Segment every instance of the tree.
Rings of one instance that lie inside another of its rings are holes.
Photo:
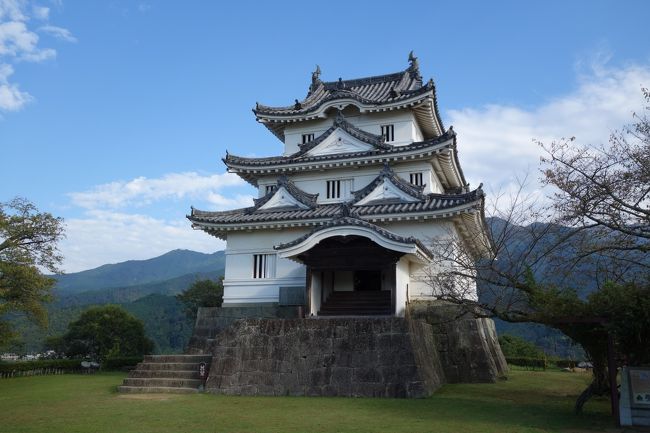
[[[119,306],[113,305],[104,306],[91,308],[82,313],[79,319],[69,324],[67,333],[62,336],[61,348],[67,356],[79,356],[102,360],[108,357],[139,356],[150,353],[153,349],[153,342],[146,337],[143,323]]]
[[[603,229],[609,235],[592,246],[603,251],[650,251],[650,121],[646,113],[650,108],[649,104],[642,115],[633,114],[634,123],[612,133],[608,145],[586,146],[576,145],[574,137],[553,143],[549,146],[539,143],[547,154],[542,160],[545,165],[543,170],[545,182],[558,190],[553,197],[554,207],[559,212],[560,220],[574,227]],[[650,103],[650,90],[642,89],[646,105]]]
[[[621,353],[636,353],[636,362],[650,362],[648,351],[644,350],[639,339],[647,337],[643,330],[650,328],[647,311],[634,306],[646,305],[638,300],[648,294],[650,263],[645,254],[650,248],[650,122],[646,114],[650,107],[646,106],[643,115],[634,114],[634,123],[611,135],[609,145],[581,146],[571,139],[554,142],[549,146],[539,143],[547,154],[542,161],[543,181],[556,189],[550,198],[551,205],[541,205],[539,199],[524,195],[525,181],[505,206],[499,196],[488,210],[491,216],[485,247],[495,252],[492,257],[476,259],[453,234],[435,241],[432,247],[436,261],[448,264],[444,271],[425,275],[425,279],[438,299],[461,305],[478,315],[493,316],[511,322],[535,322],[555,327],[581,345],[593,361],[594,381],[578,400],[576,410],[580,409],[590,395],[604,393],[610,388],[606,370],[607,330],[617,338]],[[650,93],[643,89],[645,101],[650,105]],[[476,286],[479,297],[471,296]]]
[[[499,336],[499,343],[505,357],[541,358],[545,357],[545,353],[536,346],[520,337],[506,334]]]
[[[187,317],[192,321],[196,318],[199,307],[221,307],[223,300],[223,277],[215,281],[207,279],[195,281],[189,288],[175,296],[179,301],[184,304]]]
[[[15,198],[7,203],[0,203],[0,317],[10,312],[21,312],[41,326],[45,326],[47,319],[47,312],[43,305],[50,300],[50,292],[55,283],[53,278],[43,275],[41,269],[55,273],[60,272],[58,267],[63,259],[57,248],[57,243],[64,236],[62,219],[55,217],[48,213],[39,211],[34,204],[23,198]],[[7,343],[13,335],[9,322],[0,320],[0,346]]]

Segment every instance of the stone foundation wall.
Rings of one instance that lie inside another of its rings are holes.
[[[474,317],[471,313],[464,311],[460,306],[431,302],[418,301],[409,304],[410,318],[426,321],[432,327],[440,358],[447,382],[454,383],[493,382],[507,374],[508,367],[500,347],[494,323],[492,319]]]
[[[424,322],[398,318],[334,319],[304,319],[282,320],[244,319],[236,322],[220,334],[213,347],[213,361],[206,387],[209,392],[239,395],[287,395],[373,397],[424,397],[430,395],[446,381],[439,359],[432,327]]]
[[[251,305],[253,306],[231,307],[199,307],[192,335],[186,348],[185,353],[190,354],[210,354],[212,351],[211,346],[216,336],[236,321],[243,318],[298,318],[297,307],[292,307],[273,305]]]

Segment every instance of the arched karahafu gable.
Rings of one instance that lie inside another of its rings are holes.
[[[432,258],[432,254],[420,241],[413,237],[404,237],[362,220],[352,217],[340,217],[293,241],[275,246],[279,256],[285,258],[295,259],[301,254],[311,249],[324,240],[333,237],[344,236],[357,236],[367,238],[381,247],[408,255],[411,261],[421,264],[429,264]]]

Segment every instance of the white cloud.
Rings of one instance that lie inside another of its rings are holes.
[[[8,82],[8,77],[13,74],[13,66],[6,64],[0,64],[0,111],[16,111],[21,109],[25,105],[33,99],[28,93],[20,91],[17,85]]]
[[[234,174],[228,173],[203,176],[194,172],[185,173],[172,173],[159,178],[151,178],[139,177],[129,181],[118,181],[96,186],[92,190],[84,192],[75,192],[69,194],[74,204],[87,209],[106,208],[118,208],[128,206],[139,206],[166,199],[199,198],[207,200],[215,204],[225,206],[233,204],[238,204],[251,199],[246,196],[239,196],[234,199],[227,199],[216,192],[227,187],[244,185],[244,181]]]
[[[76,272],[109,263],[152,258],[174,249],[187,249],[208,253],[226,248],[224,242],[201,231],[192,230],[188,220],[168,221],[145,215],[93,210],[88,212],[83,218],[66,219],[66,238],[60,243],[60,248],[65,258],[64,268],[65,272]]]
[[[77,43],[77,40],[68,29],[63,28],[51,25],[47,25],[39,28],[38,30],[45,33],[49,34],[54,37],[58,39],[73,43]]]
[[[561,138],[575,136],[578,143],[589,144],[607,143],[611,131],[631,122],[633,110],[639,112],[643,104],[641,86],[650,86],[650,67],[634,65],[621,68],[613,68],[595,64],[588,73],[579,75],[577,88],[569,94],[551,99],[535,108],[527,109],[515,106],[489,105],[479,108],[469,108],[449,111],[448,116],[458,134],[459,151],[462,167],[473,187],[484,181],[488,190],[513,190],[517,177],[528,172],[532,190],[539,187],[535,181],[539,176],[538,168],[541,150],[533,139],[548,143]]]
[[[175,209],[179,206],[177,201],[191,199],[210,204],[211,209],[230,209],[252,205],[252,197],[244,194],[226,194],[226,189],[245,185],[244,181],[234,174],[227,173],[204,176],[194,172],[168,174],[158,178],[139,177],[128,181],[119,181],[97,186],[89,191],[68,194],[74,204],[86,209],[82,217],[66,219],[66,238],[61,244],[61,250],[65,258],[64,269],[68,272],[75,272],[105,264],[134,259],[148,259],[178,248],[209,252],[225,248],[225,243],[201,231],[192,230],[190,222],[185,219],[167,219],[144,214],[133,209],[160,202]],[[184,207],[189,211],[189,206],[185,202]],[[156,212],[150,208],[149,213]]]
[[[47,7],[40,6],[36,5],[32,6],[33,16],[37,19],[41,20],[46,21],[49,19],[49,15],[50,9]]]
[[[40,62],[52,58],[56,57],[56,50],[49,48],[42,49],[38,47],[39,38],[37,34],[29,30],[24,22],[16,21],[10,21],[8,22],[0,23],[0,57],[12,57],[20,61]]]
[[[25,1],[19,0],[0,0],[0,20],[4,21],[5,20],[23,21],[27,19],[27,18],[23,11],[25,5]]]
[[[42,21],[48,21],[50,8],[34,4],[26,0],[0,0],[0,68],[10,67],[10,73],[0,74],[0,112],[7,111],[17,111],[34,98],[30,95],[20,90],[18,84],[8,82],[8,77],[14,71],[11,65],[22,61],[31,62],[41,62],[56,57],[56,50],[49,48],[43,48],[39,46],[39,36],[29,28],[28,24],[32,18]],[[69,30],[57,26],[45,25],[38,30],[68,42],[77,42]]]

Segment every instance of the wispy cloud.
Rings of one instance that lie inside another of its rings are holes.
[[[47,25],[39,28],[38,30],[42,32],[46,33],[56,38],[67,42],[76,43],[77,40],[68,29],[63,28],[51,25]]]
[[[140,206],[167,199],[195,198],[205,200],[220,206],[227,206],[235,204],[250,203],[250,196],[238,196],[234,198],[226,198],[218,193],[227,187],[240,186],[244,185],[244,181],[234,174],[228,173],[203,176],[195,172],[187,172],[185,173],[171,173],[158,178],[139,177],[128,181],[118,181],[99,185],[86,192],[75,192],[68,194],[75,205],[88,209],[109,208],[117,209],[127,206]]]
[[[539,176],[538,168],[541,151],[533,139],[547,143],[565,137],[575,136],[578,142],[586,144],[606,143],[612,131],[632,121],[632,111],[639,111],[643,104],[640,86],[650,86],[650,66],[638,65],[616,68],[598,63],[593,65],[585,72],[579,74],[576,89],[568,94],[553,98],[532,109],[525,109],[517,106],[493,105],[449,111],[448,117],[458,134],[460,156],[464,171],[475,188],[479,182],[485,182],[489,190],[512,190],[518,178],[528,172],[532,190],[540,186],[535,181]]]
[[[148,3],[142,2],[140,3],[139,3],[137,7],[139,12],[144,13],[148,12],[151,8],[152,6]]]
[[[33,16],[37,19],[44,21],[46,21],[49,19],[49,15],[50,9],[47,7],[42,6],[38,5],[34,5],[33,7],[32,5]]]

